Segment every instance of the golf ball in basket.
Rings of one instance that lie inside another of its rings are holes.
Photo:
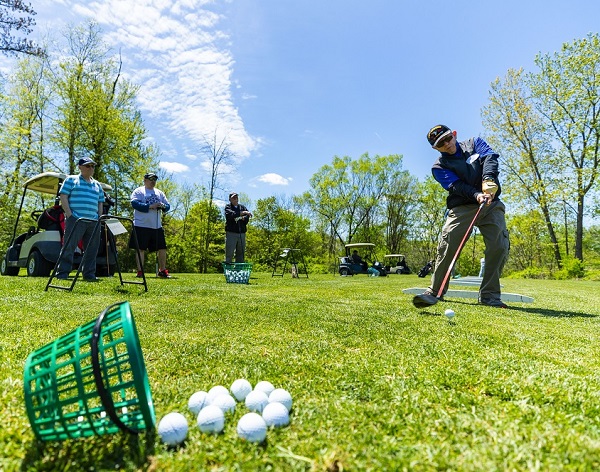
[[[250,410],[255,412],[262,413],[263,409],[269,402],[268,396],[265,392],[258,390],[254,390],[246,396],[245,403],[246,407]]]
[[[249,381],[245,379],[236,379],[232,384],[230,388],[231,394],[235,397],[237,401],[244,401],[247,395],[252,391],[252,387]]]
[[[265,422],[268,427],[280,427],[288,425],[290,421],[289,414],[287,407],[282,404],[278,402],[272,402],[265,407],[263,411],[262,416]]]
[[[445,312],[446,317],[450,319],[451,319],[455,316],[455,312],[451,309],[446,309]]]
[[[263,391],[268,397],[275,388],[271,382],[267,381],[261,381],[256,384],[254,390],[261,391]]]
[[[260,443],[266,438],[267,432],[267,426],[264,419],[257,413],[252,412],[244,415],[239,421],[237,427],[237,432],[239,437],[250,442]]]
[[[218,406],[225,413],[232,413],[235,411],[236,403],[235,399],[229,394],[222,394],[217,397],[213,400],[212,405]]]
[[[188,402],[188,408],[194,415],[198,415],[200,411],[207,403],[207,392],[203,391],[198,391],[193,394],[190,398]]]
[[[209,405],[219,396],[225,394],[229,394],[229,390],[225,387],[221,385],[218,385],[213,387],[208,391],[207,396],[207,403],[205,404]]]
[[[208,405],[199,412],[197,419],[197,425],[200,430],[205,433],[212,433],[216,434],[221,432],[224,427],[225,417],[222,409],[215,405]]]
[[[284,389],[278,388],[273,390],[269,396],[269,403],[277,402],[283,404],[287,408],[288,412],[292,409],[292,398],[290,393]]]
[[[188,429],[188,424],[186,419],[181,413],[172,412],[164,416],[159,423],[158,428],[158,433],[163,443],[164,443],[170,446],[174,446],[184,441],[187,435]]]

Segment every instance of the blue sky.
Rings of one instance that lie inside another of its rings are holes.
[[[435,154],[424,137],[429,128],[440,121],[457,130],[460,138],[484,134],[480,113],[487,100],[490,83],[511,68],[534,69],[535,54],[558,51],[562,44],[598,30],[597,3],[590,0],[548,1],[530,0],[430,2],[399,0],[217,0],[36,0],[36,34],[60,31],[66,23],[77,24],[93,17],[103,30],[107,42],[122,53],[124,73],[140,86],[139,102],[149,133],[162,151],[161,166],[179,181],[205,183],[208,177],[199,149],[203,136],[227,135],[237,159],[222,182],[223,194],[233,189],[253,200],[271,195],[298,194],[309,188],[309,178],[335,155],[357,157],[367,152],[371,155],[403,154],[405,168],[422,180],[428,173]]]

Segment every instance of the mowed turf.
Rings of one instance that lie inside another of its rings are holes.
[[[117,277],[95,284],[77,283],[72,293],[55,290],[44,292],[45,279],[0,277],[2,300],[0,322],[0,470],[151,470],[162,471],[211,470],[487,470],[594,470],[600,468],[600,285],[596,282],[513,280],[503,278],[504,290],[535,297],[534,304],[514,304],[506,310],[478,306],[473,299],[453,299],[419,311],[400,290],[428,283],[412,274],[386,277],[311,275],[307,278],[271,277],[270,273],[253,273],[249,285],[227,284],[223,275],[179,275],[173,280],[149,279],[149,292],[132,285],[121,286]],[[191,424],[187,440],[180,448],[168,449],[151,433],[138,437],[121,434],[50,443],[36,443],[26,415],[23,397],[23,363],[30,352],[96,317],[108,304],[129,300],[138,329],[158,419],[172,411],[182,412]],[[289,427],[269,431],[265,444],[244,443],[236,434],[237,421],[247,410],[239,403],[234,414],[227,416],[224,432],[214,437],[200,432],[186,404],[192,393],[218,385],[229,387],[236,378],[247,378],[253,385],[264,379],[291,392],[294,403]],[[452,323],[443,314],[447,307],[457,312]]]

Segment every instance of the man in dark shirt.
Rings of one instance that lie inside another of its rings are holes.
[[[431,147],[441,153],[432,167],[432,175],[448,193],[446,201],[448,210],[437,252],[437,256],[431,285],[424,295],[437,296],[452,260],[481,204],[485,203],[475,222],[481,233],[485,244],[485,253],[486,267],[479,293],[479,302],[484,305],[503,308],[508,307],[502,302],[499,278],[509,253],[509,239],[505,219],[505,207],[499,198],[501,191],[498,179],[498,156],[484,140],[478,137],[459,142],[456,138],[457,133],[444,125],[436,125],[426,134]],[[447,291],[447,282],[442,292]]]
[[[225,229],[226,233],[225,250],[226,254],[225,263],[231,263],[235,255],[235,263],[243,263],[245,259],[246,235],[248,222],[252,215],[244,205],[239,204],[237,193],[233,192],[229,194],[229,203],[225,207],[225,214],[226,224]]]

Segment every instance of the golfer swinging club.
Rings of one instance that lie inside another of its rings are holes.
[[[457,133],[444,125],[436,125],[426,134],[431,147],[441,153],[431,168],[433,176],[448,193],[446,201],[448,212],[438,246],[435,267],[430,286],[424,293],[415,297],[412,302],[420,308],[432,305],[442,299],[448,288],[449,275],[456,260],[474,225],[480,229],[485,245],[485,257],[486,265],[479,293],[479,303],[492,307],[507,308],[501,299],[500,276],[509,252],[509,239],[505,219],[505,207],[498,197],[501,191],[498,179],[498,156],[484,140],[478,137],[457,143]]]

